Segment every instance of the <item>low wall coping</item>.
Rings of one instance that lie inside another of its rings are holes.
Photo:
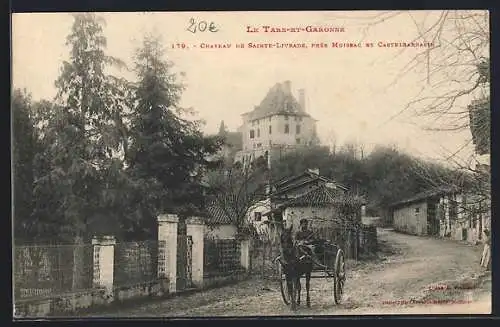
[[[204,221],[203,220],[201,217],[190,217],[186,219],[186,224],[191,225],[204,225]]]
[[[116,244],[116,240],[114,236],[94,236],[92,240],[92,245],[114,245]]]
[[[160,214],[157,219],[158,223],[166,222],[173,223],[178,223],[179,221],[179,219],[177,215],[175,214]]]

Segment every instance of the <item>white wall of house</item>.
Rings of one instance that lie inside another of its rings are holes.
[[[458,217],[457,221],[451,223],[452,237],[456,240],[462,240],[471,243],[477,243],[482,237],[483,230],[490,228],[490,223],[491,213],[486,212],[474,213],[472,208],[475,206],[477,210],[480,210],[477,202],[478,198],[470,195],[466,197],[462,196],[457,196],[457,199],[465,209],[463,207],[459,209]],[[466,235],[464,235],[464,229]]]
[[[268,198],[266,199],[258,202],[249,208],[248,212],[247,210],[246,218],[249,223],[255,224],[259,224],[263,222],[268,220],[268,217],[261,216],[265,213],[271,210],[271,200]]]
[[[256,150],[270,146],[274,144],[287,145],[307,145],[314,138],[316,131],[316,122],[312,117],[303,116],[280,114],[270,116],[255,120],[249,120],[246,116],[240,129],[242,133],[244,151]]]
[[[293,231],[296,232],[299,227],[299,223],[301,219],[305,218],[309,220],[309,224],[312,229],[324,222],[323,219],[331,219],[334,215],[334,209],[330,207],[290,207],[285,209],[283,217],[286,222],[286,226],[291,226],[288,224],[293,223]]]
[[[415,235],[427,235],[427,201],[422,201],[420,202],[412,203],[400,208],[394,210],[393,217],[394,215],[394,229],[398,231],[404,232]]]
[[[480,214],[473,214],[471,206],[477,205],[477,197],[471,195],[453,194],[442,196],[439,200],[438,204],[439,208],[436,208],[436,214],[439,215],[439,235],[443,238],[449,238],[458,241],[466,241],[470,243],[475,243],[479,241],[484,230],[490,226],[491,214],[486,213]],[[395,210],[393,214],[395,230],[417,235],[427,235],[427,205],[425,201],[421,201]],[[456,203],[456,209],[451,211],[452,203]],[[419,212],[416,213],[417,207]]]
[[[449,234],[450,236],[451,230],[451,226],[449,216],[448,202],[448,198],[446,197],[441,197],[439,201],[438,205],[441,206],[444,213],[439,219],[440,221],[440,226],[439,235],[442,237],[448,237]]]
[[[271,201],[268,197],[267,199],[257,202],[256,204],[249,208],[246,215],[246,219],[248,223],[253,225],[256,229],[259,234],[268,232],[268,227],[267,223],[270,219],[266,216],[263,216],[263,214],[271,210]]]
[[[442,197],[439,202],[445,212],[440,222],[440,237],[449,237],[449,238],[460,241],[466,241],[470,243],[475,243],[480,240],[482,233],[485,228],[489,228],[489,220],[490,214],[486,213],[481,214],[479,213],[474,214],[472,208],[473,206],[477,206],[477,198],[473,195],[460,195],[447,195]],[[454,199],[458,204],[456,218],[450,216],[450,204]],[[466,237],[464,234],[464,228],[466,231]]]

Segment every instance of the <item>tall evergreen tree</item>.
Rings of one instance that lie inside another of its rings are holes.
[[[115,88],[110,87],[112,80],[105,72],[106,66],[120,61],[105,55],[106,39],[103,34],[103,21],[93,13],[75,14],[72,29],[67,39],[67,45],[71,48],[69,61],[65,61],[56,84],[58,91],[56,102],[43,134],[44,151],[40,158],[45,166],[35,185],[35,193],[37,197],[36,207],[37,211],[43,211],[47,204],[47,199],[52,206],[50,209],[53,219],[57,219],[59,228],[57,236],[65,241],[71,241],[76,244],[82,244],[91,237],[92,218],[99,217],[99,223],[103,223],[103,217],[110,217],[102,213],[102,208],[106,209],[109,201],[106,197],[112,187],[109,177],[118,174],[121,167],[119,160],[113,157],[113,152],[118,146],[114,132],[115,112]],[[76,289],[81,286],[83,266],[83,247],[76,247],[74,254],[73,285]]]
[[[198,213],[203,207],[203,194],[202,177],[206,168],[212,165],[208,157],[220,149],[220,140],[215,137],[204,137],[200,129],[200,121],[191,121],[183,117],[187,112],[178,105],[184,87],[177,82],[177,77],[172,71],[172,64],[164,59],[165,51],[159,38],[154,36],[144,37],[143,46],[137,50],[135,58],[135,70],[138,80],[135,90],[135,107],[131,116],[129,155],[127,159],[130,174],[138,188],[137,197],[143,204],[137,214],[143,221],[143,226],[155,226],[154,220],[159,213],[169,211],[184,215]],[[147,195],[139,191],[145,186],[150,191]]]

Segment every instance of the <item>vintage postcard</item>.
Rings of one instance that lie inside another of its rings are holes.
[[[207,12],[21,13],[12,16],[12,80],[13,250],[13,318],[87,317],[215,317],[360,315],[371,314],[491,314],[490,72],[490,19],[488,10],[407,11]]]

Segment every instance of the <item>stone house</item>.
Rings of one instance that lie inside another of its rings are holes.
[[[340,201],[342,201],[347,193],[348,189],[344,186],[319,174],[318,169],[308,169],[302,173],[276,182],[271,187],[271,193],[269,199],[271,209],[261,215],[272,221],[284,221],[292,223],[295,229],[298,225],[300,218],[310,218],[312,223],[318,223],[323,219],[332,219],[336,215],[333,207]],[[361,217],[361,208],[358,216]]]
[[[332,241],[344,248],[348,258],[357,258],[360,247],[362,230],[360,228],[362,224],[361,219],[364,204],[364,200],[349,193],[346,187],[332,180],[320,175],[318,171],[309,169],[301,174],[279,181],[273,185],[270,198],[271,204],[271,210],[263,214],[273,221],[281,221],[288,226],[292,226],[294,234],[298,230],[300,220],[304,218],[308,219],[310,225],[319,237]]]
[[[475,243],[482,238],[482,231],[489,226],[489,218],[481,209],[481,203],[476,195],[460,192],[458,189],[450,187],[440,187],[420,193],[410,198],[394,203],[389,207],[393,218],[393,226],[395,230],[415,235],[421,235],[436,236]]]

